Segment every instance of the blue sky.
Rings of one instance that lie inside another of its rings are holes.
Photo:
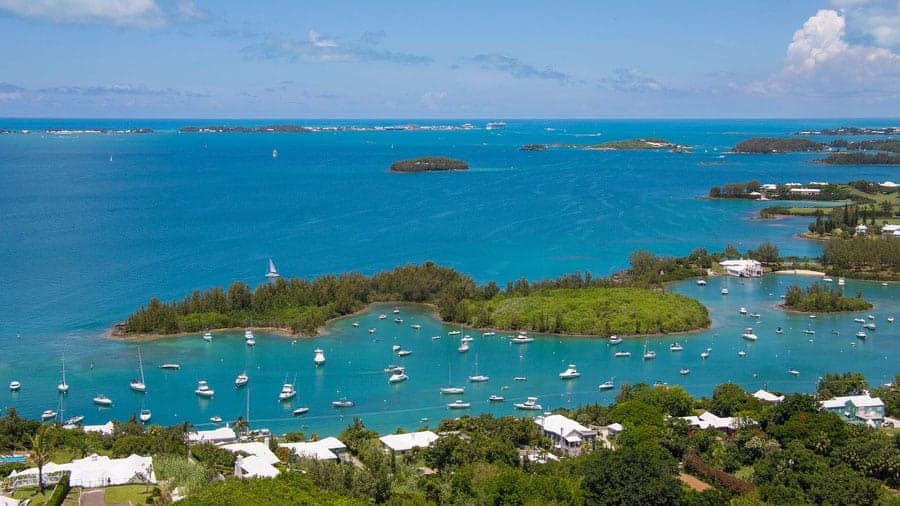
[[[435,118],[492,117],[617,118],[642,117],[900,117],[900,0],[579,2],[401,1],[366,2],[308,1],[265,2],[186,0],[0,0],[0,116],[96,117]]]

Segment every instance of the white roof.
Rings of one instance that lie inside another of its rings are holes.
[[[792,188],[791,187],[790,192],[801,193],[819,193],[821,190],[817,188],[809,188],[801,187],[799,188]]]
[[[764,184],[760,186],[762,187],[760,188],[767,190],[775,190],[777,189],[777,185],[775,184]]]
[[[607,426],[607,429],[612,432],[621,432],[625,429],[624,428],[620,423],[612,423]]]
[[[335,451],[341,451],[346,450],[346,446],[339,440],[333,437],[329,437],[318,441],[289,443],[283,443],[278,446],[288,448],[296,454],[301,457],[317,460],[338,460],[339,458]]]
[[[780,402],[784,400],[784,396],[779,396],[765,390],[761,389],[753,393],[753,397],[763,401],[770,402]]]
[[[756,423],[749,419],[744,419],[733,417],[720,417],[712,413],[706,411],[699,416],[692,416],[680,417],[690,424],[704,429],[709,427],[713,427],[717,429],[727,429],[725,428],[737,429],[741,423]]]
[[[424,447],[428,447],[438,439],[437,435],[431,431],[422,431],[418,432],[386,435],[379,438],[385,446],[392,450],[401,452],[410,450],[414,448]]]
[[[879,186],[889,188],[895,188],[900,187],[900,184],[896,183],[892,181],[886,181],[882,183],[881,182]]]
[[[828,409],[843,408],[848,402],[852,402],[853,405],[857,407],[883,407],[884,405],[883,401],[879,398],[870,397],[867,393],[862,395],[835,397],[821,402],[822,407]]]
[[[249,442],[245,443],[238,443],[222,445],[221,447],[235,453],[241,452],[258,457],[268,464],[273,465],[280,462],[273,452],[269,448],[267,444],[260,442]]]
[[[595,431],[591,430],[577,422],[559,414],[535,417],[534,423],[541,427],[545,432],[549,432],[566,439],[572,442],[580,440],[582,436],[596,435]]]
[[[111,435],[114,431],[114,425],[112,421],[108,421],[106,424],[100,425],[84,425],[83,428],[84,432],[95,432],[100,433],[104,435]]]
[[[900,225],[888,224],[886,224],[882,226],[882,231],[885,232],[893,232],[899,230],[900,230]]]
[[[255,455],[251,455],[247,457],[242,457],[238,456],[234,465],[242,470],[242,478],[274,478],[280,473],[279,470],[269,463],[268,463],[261,457]]]
[[[44,474],[60,471],[70,471],[70,485],[74,487],[96,487],[127,484],[134,482],[142,482],[157,483],[152,464],[152,457],[142,457],[134,454],[124,459],[112,459],[108,457],[94,454],[83,459],[74,460],[70,463],[64,464],[57,464],[50,462],[43,467]],[[17,476],[39,473],[36,467],[19,472]]]
[[[199,431],[188,433],[188,438],[189,442],[210,442],[214,443],[219,442],[233,441],[237,438],[234,430],[228,427],[224,427],[211,430]]]
[[[0,495],[0,506],[19,506],[21,502],[22,501],[6,496]]]
[[[719,262],[721,266],[726,267],[741,267],[761,265],[758,261],[751,259],[733,259],[731,260],[726,260]]]

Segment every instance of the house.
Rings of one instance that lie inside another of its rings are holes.
[[[619,423],[612,423],[607,426],[607,428],[609,435],[615,436],[621,433],[624,429],[624,427]]]
[[[762,266],[760,262],[752,259],[740,259],[736,260],[726,260],[719,263],[725,269],[726,273],[732,276],[743,277],[761,277],[763,274]]]
[[[874,398],[869,395],[867,391],[860,395],[835,397],[821,402],[820,404],[822,409],[836,414],[846,422],[854,424],[864,424],[872,426],[878,426],[884,421],[885,411],[885,407],[883,401],[879,398]]]
[[[776,403],[780,402],[784,400],[784,395],[779,396],[777,395],[762,389],[761,389],[752,394],[754,398],[758,399],[765,402]]]
[[[818,195],[821,191],[821,189],[804,187],[797,188],[791,188],[788,192],[792,195],[809,196],[814,196]]]
[[[765,191],[776,191],[777,189],[777,185],[775,184],[762,184],[760,188]]]
[[[884,224],[881,229],[883,235],[887,235],[900,236],[900,225]]]
[[[112,421],[108,421],[106,424],[100,425],[84,425],[82,428],[84,432],[93,432],[98,433],[102,435],[112,435],[114,431],[114,425]],[[68,425],[64,428],[70,428],[74,429],[78,426],[68,426]]]
[[[274,478],[280,473],[278,469],[261,457],[254,455],[250,455],[245,457],[238,455],[235,460],[234,471],[234,476],[239,479],[260,478]]]
[[[379,439],[385,447],[395,453],[404,453],[416,448],[426,448],[432,445],[438,439],[438,435],[431,431],[420,431],[411,433],[393,434],[380,437]]]
[[[222,427],[212,430],[191,432],[187,434],[187,439],[188,443],[211,443],[215,444],[224,443],[228,443],[236,441],[237,437],[233,429],[229,427]]]
[[[581,425],[581,424],[562,415],[555,414],[553,415],[541,416],[534,418],[534,423],[540,427],[545,437],[549,438],[553,443],[554,448],[570,455],[577,455],[581,453],[584,444],[590,449],[594,448],[597,432]]]
[[[300,457],[316,460],[339,462],[346,453],[347,448],[345,444],[335,437],[329,437],[316,441],[288,443],[282,443],[278,446],[287,448]]]
[[[706,411],[698,416],[692,416],[680,417],[691,425],[704,429],[711,427],[726,432],[731,433],[744,426],[749,425],[754,425],[756,422],[749,418],[733,417],[720,417],[712,413]]]
[[[114,459],[94,454],[82,459],[74,460],[70,463],[59,465],[51,462],[43,465],[43,478],[45,484],[56,484],[64,473],[68,473],[70,486],[75,487],[102,487],[128,484],[157,483],[152,463],[152,457],[142,457],[134,454],[122,459]],[[35,467],[9,474],[10,486],[14,488],[37,485],[38,476],[38,469]]]
[[[868,230],[868,227],[864,224],[860,224],[856,226],[855,230],[857,235],[863,235],[867,234]]]

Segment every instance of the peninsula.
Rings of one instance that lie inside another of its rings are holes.
[[[444,157],[435,156],[431,157],[424,157],[416,159],[403,160],[392,163],[390,167],[390,172],[403,173],[433,172],[438,171],[464,171],[469,169],[468,163],[462,160],[451,159]]]

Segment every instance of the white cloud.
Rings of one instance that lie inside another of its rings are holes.
[[[894,49],[900,49],[900,3],[896,0],[832,0],[832,4],[846,17],[848,38],[853,41],[857,41],[862,44],[867,44]]]
[[[49,19],[58,22],[107,24],[115,26],[146,28],[157,28],[166,25],[166,17],[154,0],[0,0],[0,10],[25,18]]]
[[[795,32],[792,41],[788,47],[787,54],[790,69],[796,71],[811,71],[818,65],[841,55],[847,52],[848,45],[844,40],[845,20],[835,10],[820,10],[815,16],[811,17],[804,23],[803,27]]]
[[[280,34],[252,34],[241,37],[249,38],[254,41],[241,49],[247,58],[266,59],[285,59],[292,62],[305,63],[364,62],[388,62],[406,65],[422,65],[432,63],[432,58],[426,56],[390,51],[369,45],[357,43],[344,43],[335,38],[328,37],[311,28],[305,40],[297,40]],[[227,33],[222,36],[231,36]]]
[[[209,15],[206,11],[198,7],[193,0],[179,0],[175,10],[179,18],[186,21],[199,21],[207,19]]]
[[[325,37],[312,28],[308,32],[308,38],[309,42],[313,47],[322,48],[334,48],[338,46],[337,41]]]

